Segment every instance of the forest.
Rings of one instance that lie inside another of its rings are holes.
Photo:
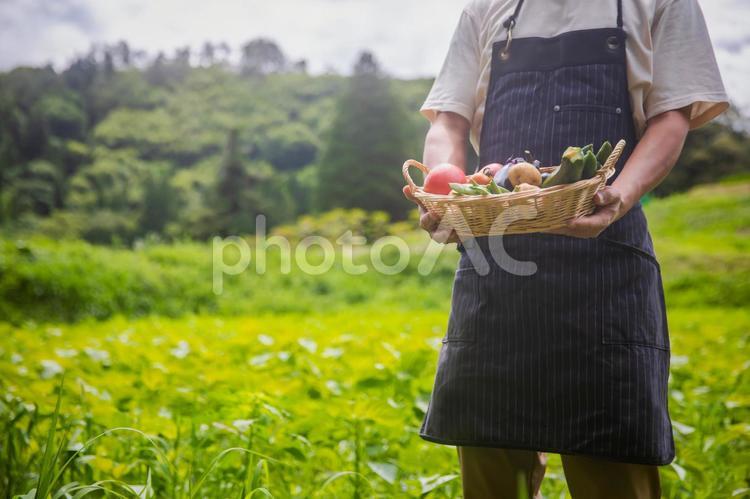
[[[153,57],[122,42],[96,47],[61,70],[22,67],[0,74],[0,225],[6,233],[39,234],[54,238],[81,238],[98,244],[128,244],[148,236],[164,240],[204,240],[213,235],[252,233],[258,213],[266,216],[270,227],[295,221],[299,216],[339,208],[356,208],[385,211],[391,220],[403,219],[411,208],[399,192],[403,182],[398,168],[406,157],[420,158],[427,121],[417,112],[432,81],[391,79],[370,52],[363,52],[348,75],[307,75],[305,60],[290,61],[274,41],[260,38],[242,45],[236,58],[226,43],[207,43],[197,52],[185,47],[168,56],[161,52]],[[654,194],[661,196],[746,171],[750,147],[737,114],[693,132],[677,167]]]

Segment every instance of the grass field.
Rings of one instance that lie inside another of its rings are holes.
[[[89,492],[93,497],[235,497],[460,497],[455,449],[423,442],[416,434],[430,394],[437,355],[446,322],[454,253],[444,253],[431,277],[418,275],[415,262],[396,278],[371,272],[353,277],[336,270],[319,278],[297,275],[236,276],[221,298],[210,293],[210,249],[197,244],[157,245],[134,251],[93,247],[77,242],[5,240],[0,249],[0,310],[8,322],[0,323],[0,417],[3,427],[0,451],[0,498],[27,493],[37,485],[39,472],[62,470],[51,491],[67,485],[69,497]],[[750,183],[716,185],[648,204],[647,211],[665,279],[672,343],[670,402],[677,447],[676,462],[662,469],[665,497],[736,497],[750,495],[750,310]],[[63,447],[56,462],[43,459],[62,373],[66,374],[55,441]],[[567,496],[558,458],[552,458],[543,489],[546,498]],[[424,241],[420,236],[410,235],[416,254]]]

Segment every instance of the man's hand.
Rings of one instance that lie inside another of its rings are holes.
[[[596,211],[591,215],[574,219],[566,227],[549,232],[577,237],[588,238],[596,237],[611,224],[626,214],[636,201],[659,184],[667,175],[679,157],[689,128],[689,107],[668,111],[648,119],[646,131],[613,184],[602,189],[595,197]]]
[[[615,186],[606,186],[596,194],[594,198],[594,202],[597,207],[593,214],[572,219],[565,227],[549,231],[551,233],[583,238],[595,238],[604,231],[607,227],[620,218],[627,212],[630,207],[625,205],[620,192]]]
[[[432,166],[446,162],[456,165],[465,170],[466,154],[470,124],[468,120],[459,114],[451,112],[438,112],[431,125],[425,138],[425,145],[423,159],[425,165]],[[403,190],[405,197],[418,205],[420,213],[420,226],[429,233],[434,240],[441,243],[459,242],[455,231],[440,226],[440,219],[430,214],[412,194],[407,185]]]
[[[444,227],[440,227],[440,219],[428,212],[422,204],[412,194],[409,186],[404,186],[403,191],[406,198],[418,205],[420,216],[420,226],[429,233],[431,238],[437,242],[445,244],[460,241],[455,231]]]

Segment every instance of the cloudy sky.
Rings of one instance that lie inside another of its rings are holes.
[[[0,0],[0,70],[20,65],[52,63],[61,68],[75,53],[83,53],[94,43],[113,42],[124,38],[133,46],[153,53],[159,50],[170,52],[176,47],[187,45],[197,48],[206,40],[227,42],[235,49],[244,41],[262,35],[277,41],[290,58],[305,58],[312,72],[333,68],[340,72],[348,72],[359,50],[371,49],[388,72],[399,77],[433,76],[439,68],[460,11],[466,0],[128,0]],[[745,110],[750,111],[750,40],[750,0],[700,0],[716,50],[717,56],[730,97]]]

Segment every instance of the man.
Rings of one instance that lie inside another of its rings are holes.
[[[464,8],[446,59],[421,112],[433,123],[426,137],[424,161],[429,167],[445,162],[465,166],[467,136],[479,154],[479,166],[500,162],[530,149],[544,165],[555,165],[566,146],[627,140],[627,146],[608,185],[595,196],[596,211],[553,233],[502,236],[502,247],[512,259],[535,262],[538,270],[531,276],[518,275],[491,257],[495,237],[461,241],[448,330],[441,349],[431,401],[419,434],[427,440],[457,446],[466,498],[517,498],[519,489],[537,495],[545,467],[544,451],[560,453],[569,488],[574,498],[652,498],[660,496],[658,466],[670,463],[675,454],[667,405],[669,342],[660,271],[639,199],[666,176],[680,154],[688,130],[710,121],[729,107],[698,1],[694,0],[477,0]],[[439,221],[421,209],[421,225],[441,242],[456,236],[437,229]],[[477,272],[472,264],[480,258],[490,262],[489,272]]]

